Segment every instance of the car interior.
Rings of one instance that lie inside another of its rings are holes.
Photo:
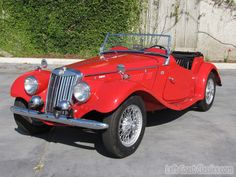
[[[188,52],[178,51],[174,51],[170,54],[175,58],[177,64],[187,69],[191,70],[193,62],[195,57],[203,57],[203,54],[200,52]]]
[[[200,52],[194,52],[176,51],[172,51],[171,55],[173,56],[176,61],[177,64],[182,67],[186,69],[191,70],[193,62],[195,57],[203,57],[203,54]],[[166,54],[166,49],[164,47],[156,45],[158,46],[156,48],[155,46],[148,48],[144,48],[144,51],[147,52],[153,52],[157,53]],[[113,47],[109,50],[130,50],[126,47],[122,46],[116,46],[114,47]]]

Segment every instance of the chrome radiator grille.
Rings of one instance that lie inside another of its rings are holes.
[[[76,73],[70,70],[66,71],[62,71],[65,73],[61,74],[59,72],[63,70],[61,69],[57,69],[52,72],[51,77],[49,83],[47,96],[46,107],[46,112],[51,112],[51,114],[54,110],[54,106],[55,108],[61,100],[62,102],[62,100],[71,102],[73,92],[73,88],[79,78],[78,76],[82,75],[79,72],[79,75]]]

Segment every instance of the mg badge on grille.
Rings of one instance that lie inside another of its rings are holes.
[[[60,69],[58,74],[61,76],[62,74],[63,76],[67,68],[65,67],[64,67]]]

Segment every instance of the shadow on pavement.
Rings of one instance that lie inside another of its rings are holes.
[[[35,137],[43,139],[49,142],[58,143],[84,149],[89,150],[95,150],[99,153],[107,157],[112,157],[105,150],[105,149],[102,144],[101,135],[99,132],[90,131],[90,130],[73,127],[69,127],[57,126],[59,127],[55,127],[48,133],[41,134],[37,135],[33,135],[33,137]],[[15,130],[19,133],[23,135],[26,135],[31,136],[21,131],[20,129],[16,128]]]
[[[101,137],[101,133],[99,132],[95,132],[90,130],[79,128],[58,126],[60,127],[55,127],[50,131],[51,132],[46,134],[34,135],[34,137],[40,138],[45,140],[49,142],[59,143],[71,146],[88,150],[95,150],[99,153],[107,157],[111,157],[105,150],[105,149],[102,144]],[[194,110],[192,109],[188,109],[181,111],[176,111],[168,109],[165,109],[165,110],[147,113],[147,128],[149,127],[156,126],[168,123],[173,121],[177,119],[189,111]],[[25,135],[25,133],[16,128],[15,130],[19,133]]]
[[[168,123],[173,121],[177,119],[186,113],[192,110],[193,109],[188,109],[180,111],[177,111],[169,109],[164,109],[164,110],[153,112],[148,112],[147,115],[147,123],[146,127],[149,127],[156,126]]]

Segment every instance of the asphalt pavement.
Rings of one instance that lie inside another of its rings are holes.
[[[53,128],[50,133],[37,136],[31,136],[25,135],[17,129],[11,112],[8,108],[14,103],[14,99],[10,97],[9,93],[12,82],[22,73],[33,67],[28,65],[7,66],[0,64],[0,177],[73,177],[77,176],[82,177],[114,177],[118,176],[127,177],[139,176],[141,177],[184,176],[188,175],[175,175],[165,174],[166,166],[180,165],[191,166],[200,164],[204,166],[230,166],[234,168],[234,174],[228,176],[236,176],[236,74],[236,70],[221,70],[223,87],[217,87],[217,91],[215,101],[213,107],[207,112],[200,112],[190,109],[183,111],[176,111],[166,110],[152,113],[148,113],[148,123],[143,140],[137,151],[132,155],[123,159],[114,159],[109,157],[103,150],[101,146],[99,135],[93,132],[81,130],[77,128],[59,127]],[[225,175],[217,175],[221,177]]]

